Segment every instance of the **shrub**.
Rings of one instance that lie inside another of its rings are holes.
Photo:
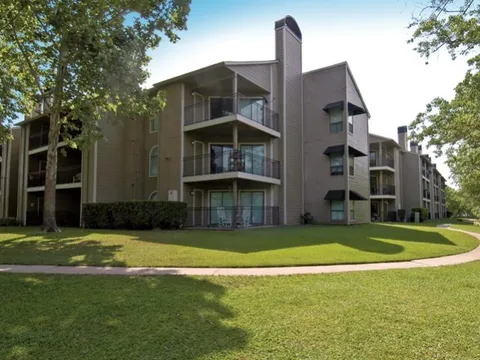
[[[132,201],[128,202],[83,204],[83,218],[84,226],[88,228],[119,229],[151,229],[155,228],[168,229],[178,229],[182,227],[185,221],[187,214],[186,203],[178,202],[152,201]]]
[[[17,226],[18,224],[16,218],[8,217],[6,218],[0,218],[0,226]]]
[[[302,223],[305,224],[312,224],[313,222],[313,217],[310,212],[305,212],[305,213],[301,215]]]
[[[429,217],[429,213],[428,209],[424,208],[412,208],[411,210],[410,221],[413,222],[415,221],[415,214],[416,212],[420,213],[420,222],[422,222],[428,219]]]
[[[399,209],[398,212],[399,221],[402,222],[404,222],[406,217],[406,213],[405,209]]]

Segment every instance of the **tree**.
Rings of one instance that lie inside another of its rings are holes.
[[[461,196],[473,203],[480,204],[480,60],[480,2],[476,0],[465,0],[461,2],[450,0],[431,0],[429,5],[423,9],[418,18],[415,18],[410,27],[415,29],[412,38],[408,41],[415,44],[415,51],[427,59],[444,47],[455,61],[459,55],[468,57],[469,68],[463,80],[455,87],[455,97],[451,100],[436,98],[427,105],[425,111],[419,114],[411,125],[412,135],[419,141],[427,140],[427,146],[433,146],[438,156],[445,152],[447,164],[451,170],[453,180],[460,190],[457,196]]]
[[[186,29],[186,21],[190,7],[190,0],[49,0],[41,1],[19,0],[1,0],[0,5],[0,117],[1,121],[0,136],[5,137],[7,128],[15,119],[18,113],[29,113],[38,101],[49,100],[46,111],[50,119],[46,172],[43,229],[47,231],[59,231],[55,217],[55,197],[58,141],[61,131],[71,147],[84,147],[101,137],[101,131],[97,123],[109,113],[119,116],[148,116],[160,110],[164,103],[163,93],[151,94],[142,88],[149,75],[146,68],[150,60],[147,52],[158,46],[163,34],[173,43],[179,39],[177,32]],[[79,134],[72,137],[72,130],[80,130]],[[79,120],[81,127],[75,125]]]

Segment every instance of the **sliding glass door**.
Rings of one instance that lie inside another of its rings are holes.
[[[237,225],[248,226],[264,224],[264,217],[265,193],[262,191],[239,191],[239,206],[237,214]],[[234,225],[233,212],[234,207],[233,200],[233,193],[226,191],[211,191],[209,196],[210,212],[210,225],[219,226],[225,225],[229,226]]]
[[[257,145],[244,144],[239,147],[242,153],[242,157],[244,161],[245,172],[257,175],[264,175],[265,171],[265,160],[264,155],[265,151],[265,147],[263,144]]]
[[[264,122],[264,98],[248,98],[250,99],[240,98],[239,101],[239,109],[240,109],[239,113],[244,116],[256,122],[263,124]]]
[[[264,204],[265,200],[263,191],[240,191],[240,204],[242,211],[242,217],[248,221],[249,225],[264,225]]]

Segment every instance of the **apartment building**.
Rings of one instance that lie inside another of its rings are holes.
[[[353,75],[347,63],[342,63],[312,71],[303,75],[304,117],[305,187],[305,210],[311,213],[318,223],[335,223],[350,224],[370,222],[368,152],[368,120],[370,115]]]
[[[81,224],[81,208],[83,203],[137,200],[165,200],[187,202],[189,210],[186,226],[209,227],[231,227],[299,224],[303,212],[309,211],[317,222],[346,224],[370,222],[368,151],[368,111],[350,68],[346,62],[306,73],[302,73],[302,34],[296,20],[289,16],[275,22],[275,55],[273,60],[236,62],[225,61],[157,83],[150,91],[166,91],[167,103],[165,109],[153,119],[108,118],[99,122],[106,139],[82,151],[68,148],[62,138],[59,145],[57,183],[57,218],[60,226]],[[41,105],[20,124],[19,136],[17,218],[25,224],[38,225],[42,219],[48,128],[48,117],[44,115],[44,105]]]
[[[412,208],[428,208],[430,219],[447,217],[447,211],[445,201],[446,180],[437,169],[430,156],[422,153],[422,146],[411,140],[408,148],[408,131],[407,126],[400,126],[398,130],[398,142],[378,135],[370,134],[370,189],[372,220],[387,221],[393,221],[398,220],[397,210],[404,209],[408,217]]]

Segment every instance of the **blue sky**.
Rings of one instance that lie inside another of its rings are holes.
[[[463,77],[467,68],[465,61],[460,59],[453,62],[447,53],[441,53],[430,59],[429,65],[413,51],[413,46],[406,43],[411,32],[406,28],[413,14],[418,14],[421,8],[421,0],[385,0],[381,1],[345,0],[328,1],[324,0],[241,0],[193,0],[187,31],[180,34],[181,40],[176,44],[171,44],[165,39],[152,55],[150,84],[221,61],[264,60],[274,59],[274,22],[290,14],[298,23],[303,35],[303,72],[344,61],[348,61],[372,116],[370,123],[371,132],[397,139],[397,126],[408,125],[430,100],[437,96],[452,98],[454,87]],[[442,159],[437,159],[439,170],[445,175],[449,174],[448,168],[444,165]]]

